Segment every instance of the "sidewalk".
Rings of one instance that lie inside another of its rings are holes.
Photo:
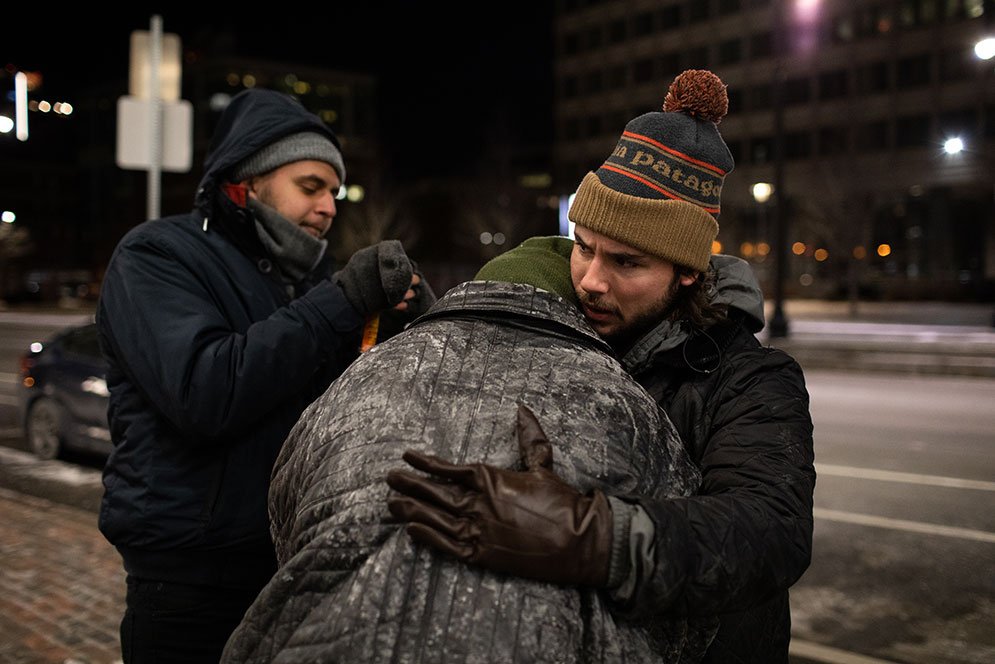
[[[0,487],[0,509],[4,516],[0,524],[0,645],[0,660],[6,664],[112,664],[120,661],[119,626],[124,608],[125,580],[119,556],[97,530],[97,515],[92,511],[57,504]]]
[[[995,378],[995,329],[992,325],[995,304],[924,302],[861,302],[853,313],[846,302],[794,300],[786,302],[785,311],[789,327],[789,337],[770,339],[765,329],[759,336],[762,342],[784,350],[792,355],[804,369],[829,369],[843,371],[904,373],[967,376]],[[774,307],[768,302],[766,314],[769,323]]]

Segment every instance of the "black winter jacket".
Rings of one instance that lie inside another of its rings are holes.
[[[762,296],[747,266],[736,259],[713,257],[719,276],[717,297],[730,306],[729,322],[687,336],[665,323],[649,334],[622,358],[623,364],[668,413],[704,479],[697,496],[662,500],[635,498],[653,521],[655,531],[652,573],[642,580],[627,608],[635,613],[678,610],[690,614],[722,614],[720,629],[706,662],[786,662],[790,625],[786,591],[808,567],[811,558],[813,493],[815,481],[812,426],[803,375],[797,363],[782,351],[761,346],[753,334],[763,326]]]
[[[553,444],[554,470],[582,493],[595,488],[635,492],[658,499],[690,494],[697,486],[698,474],[671,425],[652,399],[628,377],[576,308],[552,294],[519,284],[472,282],[454,288],[408,330],[363,355],[306,411],[288,439],[274,469],[270,500],[273,535],[281,566],[229,641],[222,662],[651,662],[698,662],[714,630],[714,620],[652,617],[645,621],[616,618],[603,594],[589,588],[558,586],[469,567],[414,543],[387,512],[385,476],[409,447],[457,462],[480,461],[503,467],[519,467],[515,427],[517,402],[532,408]]]
[[[260,587],[272,571],[273,554],[268,535],[266,500],[270,471],[282,442],[304,408],[326,388],[356,354],[362,320],[329,277],[327,262],[298,284],[285,284],[256,236],[250,213],[223,193],[222,186],[227,170],[245,157],[282,136],[308,129],[335,138],[323,124],[288,97],[263,90],[235,96],[212,141],[193,213],[142,223],[121,240],[106,271],[97,313],[103,351],[109,364],[109,421],[114,448],[102,476],[105,489],[99,523],[102,533],[121,551],[128,573],[151,579],[235,587]]]

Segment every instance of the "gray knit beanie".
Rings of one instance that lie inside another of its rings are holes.
[[[677,77],[670,87],[661,112],[652,112],[639,116],[628,123],[614,151],[597,171],[588,174],[581,183],[568,216],[576,224],[679,265],[703,271],[707,268],[718,226],[721,192],[725,175],[734,168],[733,158],[716,127],[729,108],[726,88],[715,74],[705,70],[688,70]]]
[[[233,182],[241,182],[251,177],[267,173],[281,166],[294,162],[306,160],[323,161],[332,166],[338,174],[340,182],[344,184],[346,174],[342,154],[330,139],[320,133],[304,131],[284,137],[260,149],[234,166],[231,177]]]

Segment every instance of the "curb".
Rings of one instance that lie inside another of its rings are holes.
[[[86,468],[64,461],[42,461],[30,453],[0,446],[0,487],[24,494],[48,500],[55,503],[66,505],[95,513],[99,512],[103,489],[101,471],[90,468]]]
[[[843,342],[828,342],[816,344],[779,341],[771,345],[788,353],[805,369],[828,369],[852,372],[867,372],[901,374],[995,378],[995,352],[979,352],[979,348],[970,348],[955,346],[931,347],[925,344],[878,343],[850,344]]]

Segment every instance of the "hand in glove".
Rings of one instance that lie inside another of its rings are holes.
[[[391,470],[386,479],[390,487],[403,495],[388,499],[389,511],[399,520],[408,522],[407,530],[412,538],[465,562],[481,565],[496,571],[563,584],[581,584],[603,587],[607,582],[612,544],[612,512],[605,495],[598,490],[584,497],[552,471],[552,448],[532,411],[519,404],[517,429],[521,459],[526,469],[523,473],[480,464],[456,465],[409,450],[402,457],[415,468],[431,475],[426,478],[404,470]]]
[[[395,240],[387,240],[358,251],[351,257],[345,267],[332,275],[333,282],[340,286],[349,302],[357,312],[364,316],[370,316],[400,305],[415,297],[414,287],[418,282],[411,263],[406,255],[400,242]]]

